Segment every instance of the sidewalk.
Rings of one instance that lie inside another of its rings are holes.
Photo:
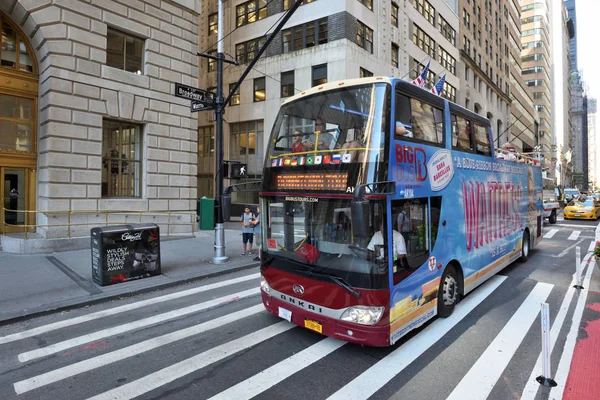
[[[214,255],[214,231],[198,231],[195,238],[175,239],[168,240],[161,238],[161,275],[102,287],[94,283],[92,279],[91,256],[90,249],[48,254],[25,255],[4,253],[0,252],[0,325],[25,317],[42,314],[55,310],[66,309],[137,293],[158,289],[212,276],[220,275],[260,265],[253,258],[240,256],[242,245],[239,223],[225,223],[225,254],[231,259],[227,264],[214,265],[209,262]]]

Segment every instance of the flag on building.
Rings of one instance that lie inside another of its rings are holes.
[[[561,172],[561,167],[560,163],[558,163],[557,162],[556,169],[560,174]]]
[[[445,81],[446,75],[445,73],[431,89],[431,92],[436,95],[440,96],[443,90],[443,88]]]
[[[420,87],[421,88],[423,88],[425,84],[428,71],[429,71],[430,61],[429,61],[421,73],[417,78],[412,81],[413,84]]]

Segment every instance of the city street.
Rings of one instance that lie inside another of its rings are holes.
[[[248,398],[281,399],[452,399],[568,399],[571,363],[586,297],[599,298],[600,274],[591,257],[597,221],[565,221],[559,218],[558,224],[544,226],[545,239],[531,254],[527,264],[516,262],[463,299],[450,319],[435,319],[389,348],[367,348],[323,337],[266,313],[260,300],[258,268],[61,313],[48,315],[0,327],[0,399],[122,399],[126,398],[157,399],[244,399]],[[538,359],[541,349],[540,302],[549,302],[551,321],[551,372],[558,386],[551,390],[538,384],[534,379],[543,373]],[[574,290],[575,255],[577,246],[581,251],[584,291]]]

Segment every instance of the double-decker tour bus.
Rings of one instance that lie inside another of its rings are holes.
[[[377,77],[327,83],[287,99],[282,105],[269,140],[260,194],[262,217],[261,292],[264,305],[269,312],[305,328],[350,342],[375,346],[387,346],[435,316],[448,317],[462,297],[515,260],[526,260],[530,251],[542,238],[542,176],[539,162],[513,153],[503,154],[494,150],[489,120],[401,79]]]

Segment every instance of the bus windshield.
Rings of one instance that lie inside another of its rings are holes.
[[[263,250],[266,254],[266,263],[275,268],[298,274],[304,274],[316,279],[340,278],[353,287],[367,289],[381,289],[389,287],[388,281],[387,248],[385,236],[375,245],[370,245],[377,230],[381,229],[385,204],[381,202],[372,202],[369,215],[364,216],[369,223],[371,231],[368,237],[360,238],[353,235],[350,207],[350,199],[334,199],[294,196],[276,196],[267,198],[262,210],[267,222]],[[374,229],[379,223],[379,229]]]
[[[309,173],[316,170],[339,171],[348,171],[348,186],[352,187],[357,184],[376,181],[385,176],[385,143],[389,117],[389,85],[385,83],[343,87],[314,94],[283,105],[274,125],[265,162],[265,189],[283,189],[277,186],[277,179],[281,180],[292,172],[304,171]],[[311,189],[298,187],[298,190]]]

